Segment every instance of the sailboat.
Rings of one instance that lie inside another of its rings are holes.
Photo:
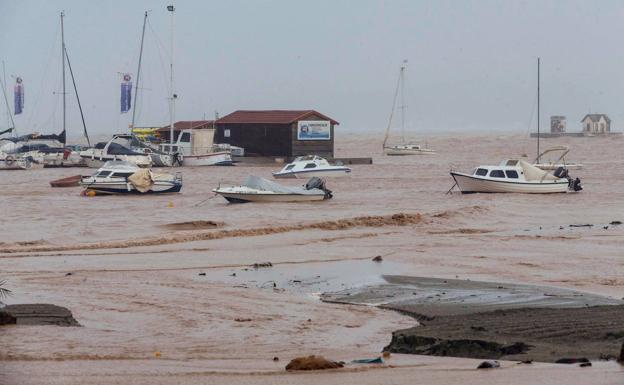
[[[435,150],[426,147],[419,144],[407,142],[405,140],[405,111],[407,107],[405,104],[405,95],[404,91],[405,79],[405,73],[407,60],[404,60],[399,73],[399,77],[396,88],[394,97],[392,110],[386,131],[383,143],[383,150],[386,155],[430,155],[435,154]],[[402,142],[399,144],[390,145],[388,142],[390,131],[393,121],[394,113],[397,108],[397,98],[400,90],[401,96],[401,105],[398,107],[401,111],[401,124]]]
[[[537,155],[532,165],[543,170],[555,170],[559,168],[574,169],[580,169],[584,166],[579,163],[571,162],[567,162],[564,157],[569,153],[570,149],[566,146],[557,146],[549,148],[542,152],[540,152],[540,57],[537,60],[537,152],[536,150]],[[558,153],[562,154],[557,158],[552,160],[542,161],[546,154],[552,154],[554,153]]]
[[[83,161],[78,152],[77,146],[67,146],[66,135],[66,112],[67,108],[66,97],[66,68],[69,70],[82,122],[85,137],[88,144],[90,146],[89,138],[74,76],[64,38],[64,12],[61,12],[60,17],[61,32],[62,74],[62,130],[60,134],[43,135],[39,133],[35,133],[12,138],[4,139],[11,142],[4,145],[2,149],[18,157],[28,158],[35,163],[48,167],[68,167],[85,166]]]

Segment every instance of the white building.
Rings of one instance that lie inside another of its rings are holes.
[[[582,120],[583,130],[582,128],[583,133],[597,134],[606,133],[610,133],[610,125],[611,121],[607,115],[603,114],[587,114]]]

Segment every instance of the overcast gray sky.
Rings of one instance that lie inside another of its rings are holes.
[[[608,113],[616,130],[624,126],[621,94],[624,89],[622,41],[624,37],[624,1],[296,1],[216,1],[184,0],[175,2],[175,61],[177,101],[176,121],[211,118],[217,110],[222,116],[237,109],[316,109],[339,121],[344,131],[383,131],[386,127],[399,68],[403,59],[409,59],[407,82],[408,125],[416,132],[482,131],[527,131],[536,97],[536,57],[542,57],[542,127],[547,128],[549,115],[567,115],[569,131],[581,129],[579,121],[587,112]],[[59,12],[65,10],[65,37],[90,132],[104,135],[126,130],[132,114],[119,114],[119,72],[136,72],[143,12],[150,9],[146,39],[141,98],[137,127],[168,124],[167,95],[170,28],[168,1],[0,0],[0,59],[5,61],[9,87],[14,84],[11,74],[23,77],[26,92],[25,113],[15,119],[21,134],[29,131],[56,132],[61,128],[60,89],[60,49]],[[78,109],[70,92],[68,129],[73,136],[81,130]]]

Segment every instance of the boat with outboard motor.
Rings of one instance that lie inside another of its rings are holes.
[[[307,156],[297,157],[290,163],[286,165],[278,172],[273,173],[273,177],[277,179],[282,178],[300,178],[323,177],[337,177],[349,175],[352,171],[351,168],[341,165],[332,165],[324,158],[314,155],[309,155]]]
[[[512,159],[507,159],[495,166],[478,166],[470,174],[452,171],[450,173],[459,189],[463,193],[560,193],[582,191],[582,186],[579,178],[573,179],[569,177],[567,169],[560,167],[553,173],[546,172],[522,160]]]
[[[324,179],[315,177],[311,178],[304,186],[298,187],[285,186],[265,179],[257,176],[249,176],[241,186],[220,186],[212,191],[222,196],[230,203],[261,202],[300,202],[319,201],[332,198],[332,192],[326,188]]]
[[[87,195],[91,192],[98,194],[137,194],[160,193],[175,193],[180,191],[182,187],[182,174],[178,172],[174,175],[167,173],[156,173],[147,168],[140,168],[135,164],[125,161],[107,161],[93,176],[83,176],[80,181],[80,185],[84,187]]]

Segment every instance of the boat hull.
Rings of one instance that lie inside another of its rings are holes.
[[[568,182],[564,180],[560,181],[530,182],[521,182],[499,181],[472,176],[467,174],[451,172],[451,174],[461,192],[465,194],[470,193],[530,193],[534,194],[563,193],[568,192]]]
[[[214,192],[222,196],[227,200],[232,203],[261,202],[301,202],[320,201],[325,199],[324,194],[309,195],[297,194],[279,194],[269,193],[265,194],[259,193],[240,193],[221,191],[217,190]]]
[[[150,155],[114,155],[100,156],[92,155],[88,154],[81,154],[81,156],[88,168],[100,168],[108,161],[115,161],[113,160],[126,161],[135,164],[139,167],[145,168],[146,167],[150,167],[152,163]]]
[[[414,155],[433,155],[436,153],[435,150],[424,148],[405,148],[387,147],[383,149],[385,154],[391,156]]]
[[[89,183],[81,182],[80,184],[85,187],[85,191],[93,191],[97,194],[113,195],[122,194],[135,194],[139,195],[152,194],[159,194],[176,193],[180,191],[182,187],[182,183],[176,182],[155,182],[147,192],[140,192],[129,183],[117,182],[112,182],[108,183],[104,182]]]
[[[182,166],[213,166],[232,165],[233,163],[231,155],[227,150],[222,152],[217,152],[208,154],[200,155],[185,155],[182,160]]]
[[[82,180],[82,176],[80,175],[74,175],[76,176],[72,176],[56,180],[50,182],[51,187],[57,187],[61,188],[70,187],[75,187],[80,186],[80,181]]]
[[[329,177],[340,177],[349,176],[351,172],[351,168],[338,168],[323,170],[300,171],[292,172],[283,172],[273,173],[273,177],[277,179],[286,179],[290,178],[307,179],[314,177],[324,178]]]

